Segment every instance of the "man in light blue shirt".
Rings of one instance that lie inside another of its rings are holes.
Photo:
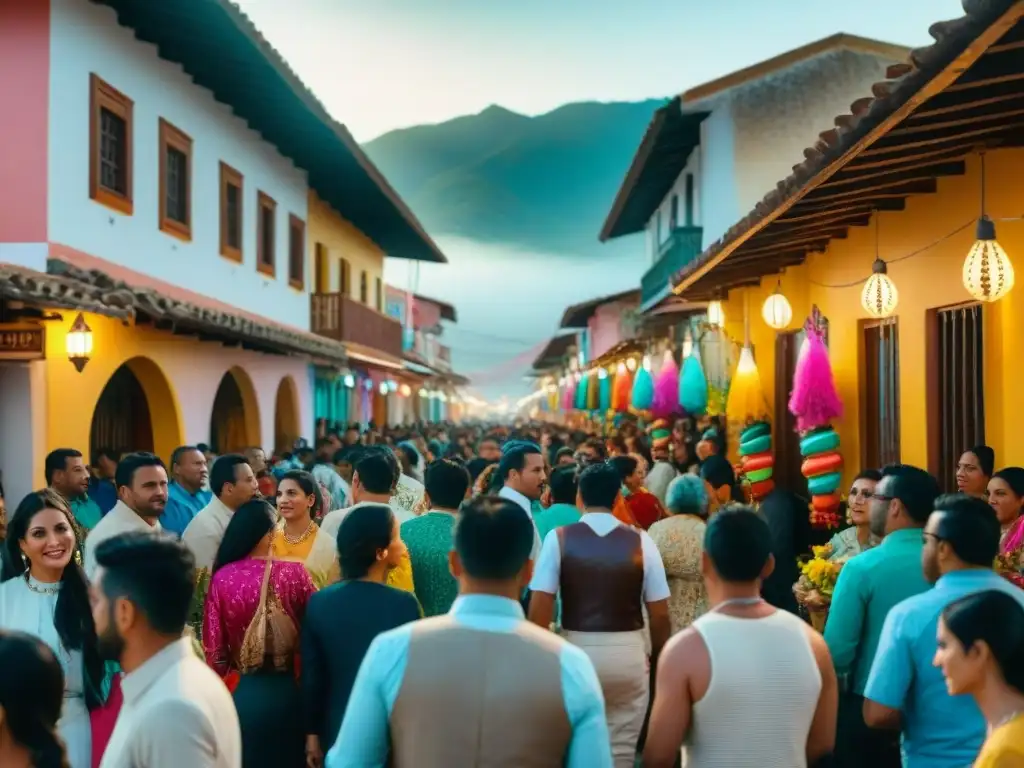
[[[925,528],[922,561],[925,577],[936,584],[932,590],[907,599],[891,610],[885,621],[878,648],[865,691],[864,718],[868,725],[878,728],[903,728],[904,768],[963,768],[973,763],[987,734],[986,722],[971,696],[949,696],[942,672],[934,664],[938,618],[945,607],[962,596],[986,590],[1006,591],[1024,606],[1024,592],[991,570],[998,551],[1001,528],[993,509],[981,499],[953,493],[939,498]]]
[[[213,495],[206,487],[209,475],[206,457],[196,446],[182,446],[175,449],[172,455],[170,468],[172,479],[168,486],[168,497],[164,513],[160,517],[160,525],[166,531],[172,533],[180,538],[193,518],[211,502]]]
[[[326,757],[326,768],[447,768],[478,765],[486,759],[496,764],[525,765],[537,760],[573,768],[613,768],[603,696],[594,667],[584,652],[558,637],[527,622],[517,598],[532,574],[533,523],[514,502],[483,496],[463,506],[455,530],[450,564],[461,591],[449,614],[415,622],[377,637],[370,647],[357,675],[338,739]]]

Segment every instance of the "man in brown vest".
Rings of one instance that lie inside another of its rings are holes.
[[[669,588],[660,554],[647,532],[622,525],[611,512],[622,491],[618,472],[605,462],[585,468],[579,478],[579,504],[585,509],[581,522],[554,530],[546,536],[531,584],[530,621],[547,628],[553,619],[556,593],[562,592],[562,626],[566,639],[583,649],[595,664],[605,698],[609,730],[616,768],[633,768],[637,744],[648,707],[650,669],[670,634],[668,607]],[[648,660],[644,623],[645,604],[649,618],[651,656]]]
[[[588,655],[553,634],[526,621],[518,597],[532,574],[533,523],[513,501],[486,495],[463,504],[454,531],[454,550],[450,555],[450,569],[459,582],[460,594],[448,614],[411,623],[375,638],[360,667],[338,739],[326,758],[326,768],[509,768],[613,768],[601,686]]]

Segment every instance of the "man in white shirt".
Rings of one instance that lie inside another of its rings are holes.
[[[457,768],[478,765],[559,765],[568,768],[611,768],[612,764],[600,685],[587,655],[551,633],[528,625],[517,599],[531,572],[532,530],[516,505],[489,495],[464,504],[454,531],[454,550],[449,556],[452,573],[458,578],[460,594],[448,614],[417,621],[378,636],[370,646],[357,675],[338,739],[326,757],[326,768]]]
[[[100,652],[106,659],[119,662],[126,676],[122,679],[123,705],[99,768],[242,768],[240,725],[232,697],[216,673],[197,657],[184,631],[195,587],[196,572],[192,555],[184,545],[169,535],[129,531],[105,541],[96,548],[97,575],[90,589],[93,614]]]
[[[637,744],[649,703],[649,672],[670,634],[668,600],[670,593],[663,564],[656,546],[645,531],[623,526],[611,512],[622,490],[618,472],[605,462],[588,466],[579,476],[578,503],[585,509],[582,521],[552,530],[546,537],[531,582],[530,621],[547,628],[554,618],[556,594],[561,593],[562,607],[561,622],[566,639],[583,649],[591,657],[600,679],[606,703],[609,730],[616,768],[632,768],[635,762]],[[649,619],[651,658],[648,662],[644,624],[644,607]]]
[[[218,457],[214,462],[209,475],[211,489],[214,496],[208,505],[195,516],[185,529],[182,539],[194,555],[197,568],[212,569],[220,545],[229,522],[235,511],[243,504],[251,500],[259,490],[255,474],[244,456],[240,454],[227,454]]]
[[[117,465],[114,478],[119,500],[116,504],[87,535],[84,544],[84,568],[87,578],[93,580],[96,567],[95,550],[105,540],[128,531],[160,531],[159,517],[165,512],[168,497],[168,478],[165,466],[160,458],[150,453],[138,452],[125,455]]]
[[[523,509],[528,518],[533,522],[533,502],[539,502],[546,480],[546,472],[544,459],[541,449],[533,443],[518,442],[505,450],[499,463],[496,473],[502,484],[498,495],[513,502]],[[534,522],[534,544],[531,553],[531,558],[535,563],[541,547],[540,537]]]

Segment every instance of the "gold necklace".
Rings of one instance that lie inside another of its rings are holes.
[[[282,529],[283,536],[286,542],[291,545],[297,545],[301,543],[311,536],[316,527],[314,522],[311,520],[304,532],[297,537],[289,535],[285,529]]]
[[[39,594],[51,596],[59,593],[60,589],[60,583],[46,586],[37,585],[29,574],[26,574],[26,583],[30,591]]]

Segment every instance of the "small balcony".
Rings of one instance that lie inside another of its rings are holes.
[[[400,322],[346,295],[339,293],[313,293],[311,297],[311,330],[315,333],[342,342],[350,342],[366,346],[400,358],[403,350],[403,330]]]
[[[684,226],[675,229],[660,247],[658,259],[641,279],[641,305],[645,307],[664,296],[669,288],[669,282],[673,274],[694,260],[702,252],[702,227]]]

